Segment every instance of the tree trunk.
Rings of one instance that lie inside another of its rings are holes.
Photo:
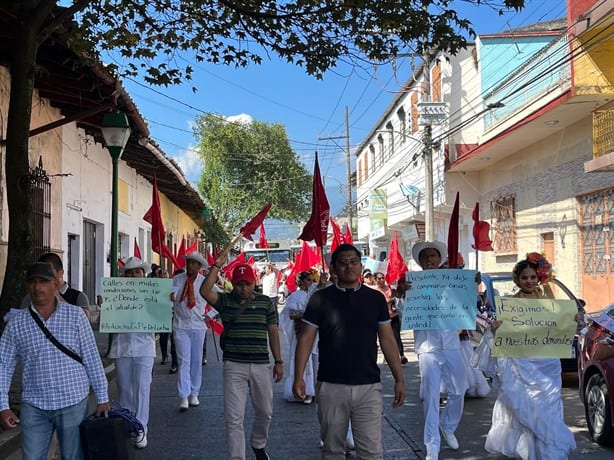
[[[19,26],[14,59],[10,64],[11,88],[7,122],[7,136],[5,162],[7,202],[9,214],[8,248],[6,269],[0,299],[0,318],[11,308],[19,306],[25,291],[25,269],[33,260],[33,246],[32,187],[29,174],[29,135],[36,64],[36,55],[39,44],[37,35],[38,27],[33,27],[26,18]]]

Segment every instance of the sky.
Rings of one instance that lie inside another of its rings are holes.
[[[350,151],[360,144],[419,63],[408,58],[398,59],[395,69],[391,66],[354,67],[342,63],[324,75],[323,81],[307,75],[303,69],[281,61],[270,55],[264,57],[262,64],[239,69],[220,65],[191,63],[195,70],[192,81],[173,87],[151,87],[138,79],[124,79],[123,83],[149,126],[152,138],[160,145],[163,151],[177,161],[188,179],[195,186],[201,174],[201,162],[194,148],[193,128],[195,118],[202,113],[211,112],[227,117],[251,118],[270,123],[280,123],[285,126],[292,146],[309,171],[313,171],[314,151],[318,151],[321,172],[331,204],[331,215],[338,213],[345,203],[347,178],[345,139],[325,140],[324,138],[345,136],[345,107],[349,110]],[[525,8],[520,12],[509,12],[500,17],[493,9],[484,6],[476,7],[457,0],[458,12],[469,18],[478,34],[495,33],[541,21],[564,17],[566,0],[527,0]],[[266,229],[268,238],[289,238],[288,234],[299,233],[301,228],[267,220]],[[351,170],[356,170],[352,154]],[[195,94],[191,87],[198,87]]]

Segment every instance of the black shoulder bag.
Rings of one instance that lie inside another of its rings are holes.
[[[48,330],[39,317],[33,310],[31,306],[28,309],[33,319],[49,341],[54,345],[61,351],[73,359],[81,364],[83,364],[82,358],[77,354],[68,348],[58,341],[52,333]]]

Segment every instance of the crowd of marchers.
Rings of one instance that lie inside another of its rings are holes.
[[[382,426],[383,398],[377,349],[382,352],[394,379],[393,408],[404,405],[406,390],[402,366],[408,362],[401,336],[401,318],[405,294],[415,287],[404,276],[388,286],[384,274],[363,269],[360,250],[350,244],[340,244],[330,256],[328,273],[312,270],[296,274],[296,291],[289,293],[281,309],[277,301],[279,275],[272,264],[258,278],[252,265],[236,263],[226,280],[221,271],[228,263],[228,250],[221,252],[210,265],[197,251],[185,256],[186,266],[172,275],[172,334],[159,334],[163,365],[167,362],[169,338],[171,342],[171,373],[176,374],[179,412],[199,405],[203,366],[206,362],[205,335],[213,320],[223,324],[220,340],[223,352],[223,396],[227,459],[246,459],[244,420],[248,395],[255,413],[249,443],[257,460],[275,457],[266,450],[273,413],[273,384],[284,379],[280,334],[285,334],[290,349],[283,395],[287,401],[317,405],[322,459],[344,459],[348,450],[354,450],[356,458],[366,460],[383,459]],[[20,426],[23,457],[27,460],[45,458],[55,433],[63,459],[84,459],[84,450],[79,437],[79,425],[87,416],[90,387],[95,395],[97,416],[109,411],[107,382],[93,332],[83,308],[89,303],[80,292],[70,288],[63,279],[62,259],[49,253],[27,268],[26,278],[28,294],[21,309],[10,318],[0,339],[0,422],[7,430]],[[560,360],[553,358],[490,358],[493,371],[488,378],[471,364],[473,349],[464,330],[414,330],[414,351],[418,357],[424,420],[423,440],[428,459],[437,459],[442,447],[457,450],[463,442],[454,435],[462,417],[465,396],[483,397],[494,387],[498,393],[484,447],[489,452],[526,460],[564,460],[576,444],[563,418]],[[135,448],[147,448],[150,392],[157,339],[152,332],[114,333],[109,355],[115,362],[119,404],[134,414],[139,423],[134,433]],[[540,299],[549,295],[542,285],[549,275],[543,271],[544,261],[529,257],[516,263],[512,275],[519,298]],[[412,249],[413,259],[424,270],[445,268],[446,245],[438,241],[417,243]],[[164,270],[131,256],[120,269],[121,277],[142,277],[168,277]],[[22,360],[22,401],[19,413],[9,407],[8,393],[17,360]],[[489,333],[495,335],[502,322],[492,320]],[[481,280],[476,276],[476,294]],[[573,319],[583,322],[579,312]]]

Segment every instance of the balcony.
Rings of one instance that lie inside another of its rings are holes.
[[[614,171],[614,110],[601,110],[593,112],[593,160],[589,161],[585,163],[585,172],[595,172]]]

